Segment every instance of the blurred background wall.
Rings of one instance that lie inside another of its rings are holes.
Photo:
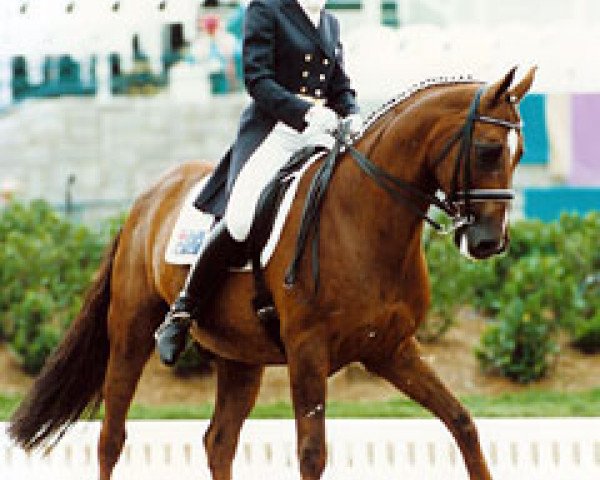
[[[3,197],[45,198],[59,206],[69,201],[88,214],[122,208],[170,167],[190,159],[218,160],[235,136],[239,113],[246,103],[241,68],[241,39],[245,3],[190,0],[1,0],[0,5],[0,190]],[[365,113],[410,85],[425,78],[466,74],[491,82],[513,65],[540,66],[534,90],[522,104],[526,138],[526,153],[515,183],[520,193],[514,216],[555,218],[561,210],[600,209],[600,141],[596,132],[600,119],[600,67],[595,60],[595,48],[600,42],[600,2],[589,0],[396,0],[330,0],[327,7],[341,19],[348,67]]]

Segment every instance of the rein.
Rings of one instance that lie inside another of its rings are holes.
[[[441,234],[449,234],[462,227],[470,225],[475,221],[471,209],[471,203],[491,201],[512,201],[515,195],[513,189],[471,189],[471,156],[472,138],[475,122],[481,122],[506,128],[520,130],[521,124],[491,117],[477,115],[484,89],[483,85],[478,90],[470,105],[464,125],[448,142],[434,163],[434,168],[446,158],[456,143],[460,141],[460,148],[455,162],[451,193],[443,199],[428,193],[409,183],[390,174],[375,164],[353,146],[354,139],[349,133],[349,126],[342,120],[336,132],[332,133],[337,141],[314,176],[310,186],[304,208],[293,259],[286,274],[284,284],[289,288],[295,283],[299,266],[310,234],[313,233],[312,244],[312,267],[315,292],[319,289],[319,219],[323,199],[337,163],[336,160],[339,153],[348,151],[362,171],[393,198],[396,202],[404,204]],[[430,205],[435,205],[453,220],[450,227],[445,227],[433,220],[408,194]],[[460,172],[463,172],[463,187],[459,189]],[[460,205],[465,205],[462,214]]]

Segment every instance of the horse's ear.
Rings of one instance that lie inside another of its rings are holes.
[[[514,87],[508,92],[509,99],[512,103],[516,103],[520,102],[525,95],[530,89],[534,80],[536,71],[537,71],[537,66],[533,66],[518,84]]]
[[[500,80],[493,84],[487,88],[481,101],[482,104],[490,108],[494,107],[503,96],[505,95],[514,79],[517,67],[515,66]]]

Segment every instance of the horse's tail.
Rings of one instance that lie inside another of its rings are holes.
[[[108,249],[95,280],[86,295],[82,309],[68,330],[60,345],[48,360],[26,397],[12,416],[8,430],[10,437],[25,450],[29,451],[47,444],[52,446],[60,440],[68,428],[87,410],[93,415],[98,409],[102,400],[102,389],[109,356],[109,344],[107,328],[107,317],[110,301],[111,276],[113,267],[113,262],[120,238],[119,232]]]

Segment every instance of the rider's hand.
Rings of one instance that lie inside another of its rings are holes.
[[[347,116],[344,119],[348,126],[348,131],[351,136],[355,136],[359,134],[362,130],[363,126],[363,120],[360,114],[355,113]]]
[[[328,133],[334,132],[338,127],[339,120],[337,114],[331,109],[327,107],[319,105],[315,105],[309,109],[304,118],[308,125],[309,129],[321,132]]]

